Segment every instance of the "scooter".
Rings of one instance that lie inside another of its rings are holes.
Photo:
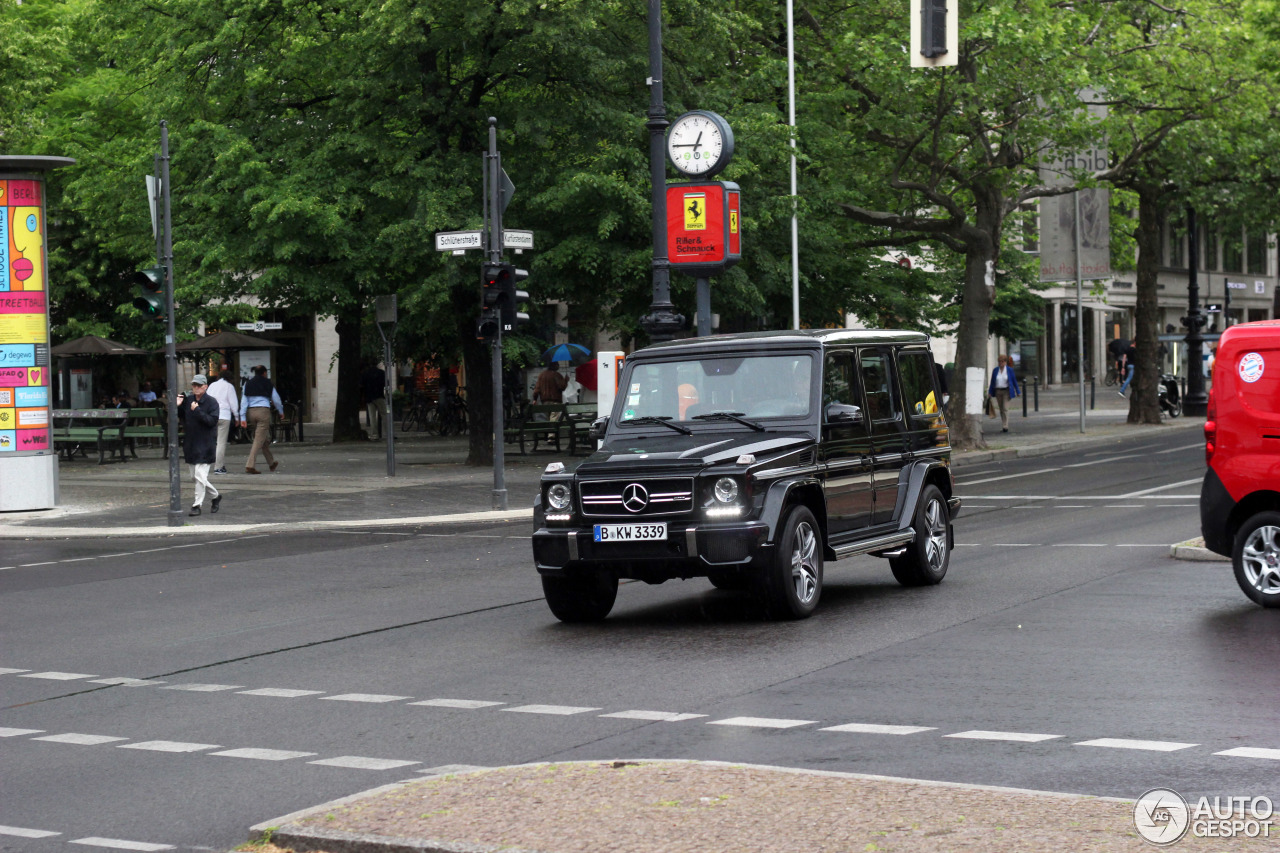
[[[1171,374],[1162,374],[1158,386],[1158,401],[1160,408],[1172,418],[1180,416],[1182,412],[1182,404],[1177,378]]]

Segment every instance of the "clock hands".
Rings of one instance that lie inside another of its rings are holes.
[[[700,142],[703,134],[700,130],[698,137],[694,143],[680,144],[673,144],[672,147],[675,148],[687,147],[694,148],[695,153],[700,146]]]

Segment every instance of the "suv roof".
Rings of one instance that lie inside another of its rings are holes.
[[[808,329],[798,330],[767,331],[720,335],[655,343],[634,354],[671,354],[672,350],[685,350],[693,352],[717,349],[739,342],[750,342],[758,345],[775,346],[847,343],[860,344],[927,344],[930,338],[926,333],[895,330]]]

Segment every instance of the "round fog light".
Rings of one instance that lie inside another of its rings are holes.
[[[729,477],[723,477],[716,481],[714,489],[714,494],[717,501],[721,503],[732,503],[738,498],[739,488],[737,481]]]
[[[569,507],[571,499],[570,489],[564,484],[559,483],[553,485],[548,489],[547,494],[548,503],[550,507],[556,510],[563,510]]]

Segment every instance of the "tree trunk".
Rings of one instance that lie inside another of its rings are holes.
[[[359,379],[360,373],[362,306],[358,304],[344,309],[336,318],[336,331],[339,343],[338,351],[336,400],[333,433],[333,442],[364,440],[365,436],[359,425],[360,399]]]
[[[988,386],[987,344],[989,336],[989,325],[995,290],[995,268],[1001,223],[999,199],[989,199],[985,204],[979,199],[976,227],[967,230],[965,279],[960,320],[957,332],[957,348],[948,408],[949,439],[952,447],[961,451],[987,448],[983,435],[983,414],[966,414],[967,391],[965,378],[968,367],[982,369],[983,379],[979,394],[984,396]]]
[[[492,416],[492,376],[490,343],[476,339],[476,322],[479,317],[480,307],[478,288],[459,287],[452,289],[451,299],[458,322],[459,338],[462,342],[463,358],[466,369],[466,382],[469,436],[467,464],[474,466],[493,466]]]
[[[1162,419],[1157,394],[1160,371],[1158,332],[1159,328],[1157,273],[1159,256],[1160,214],[1162,195],[1153,185],[1143,185],[1136,188],[1139,196],[1138,225],[1136,234],[1137,256],[1135,332],[1138,363],[1131,389],[1128,423],[1159,424]]]

